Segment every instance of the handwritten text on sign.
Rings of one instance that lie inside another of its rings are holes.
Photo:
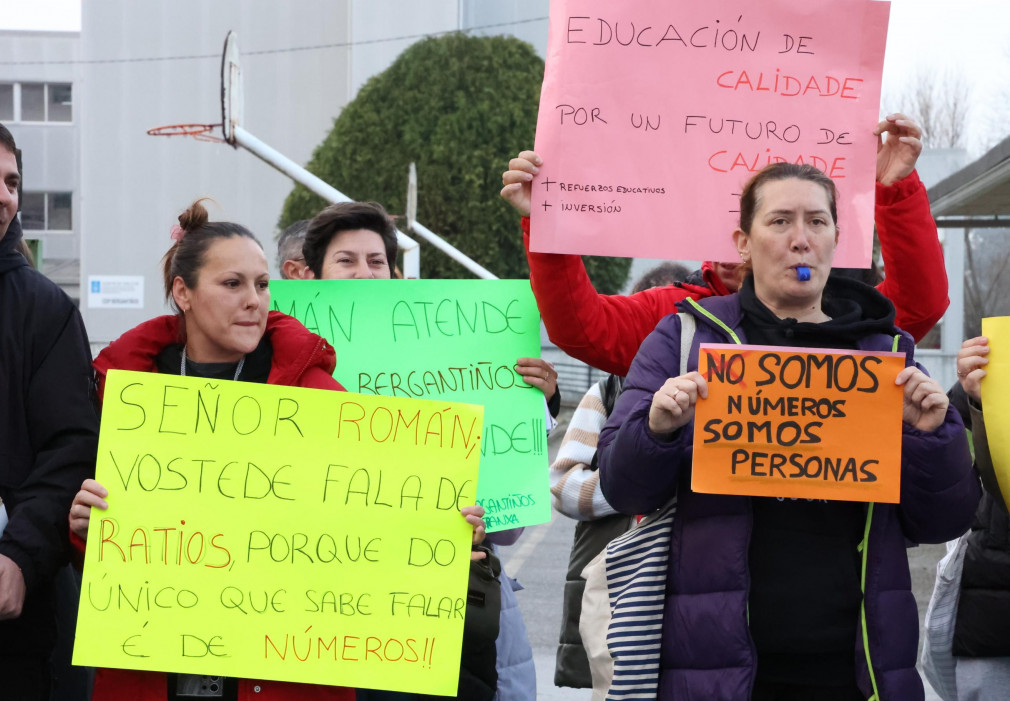
[[[526,384],[513,368],[518,357],[540,357],[540,318],[528,280],[341,280],[337,281],[271,281],[272,307],[293,316],[334,345],[337,355],[336,379],[351,392],[479,403],[485,406],[484,430],[480,440],[481,463],[477,502],[486,509],[485,519],[489,532],[550,521],[544,394]]]
[[[472,533],[458,509],[474,502],[483,409],[476,406],[113,370],[106,384],[96,478],[109,489],[108,511],[92,511],[74,655],[74,664],[205,674],[445,694],[456,693]]]
[[[694,2],[555,0],[551,5],[548,55],[537,124],[536,149],[545,162],[533,184],[531,247],[533,251],[688,259],[733,260],[738,257],[729,236],[739,223],[739,192],[752,175],[768,164],[782,161],[813,164],[833,178],[838,188],[839,221],[845,232],[835,257],[836,266],[868,267],[872,249],[876,138],[871,133],[878,120],[879,95],[889,3],[866,0],[794,0]]]
[[[791,349],[754,346],[702,344],[699,353],[699,371],[708,383],[709,397],[696,403],[692,490],[705,493],[898,503],[900,494],[900,459],[903,392],[893,381],[905,365],[905,354],[834,350]]]

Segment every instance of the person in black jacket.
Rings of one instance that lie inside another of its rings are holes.
[[[961,414],[966,427],[971,431],[975,455],[974,464],[981,480],[984,491],[967,540],[954,627],[952,653],[956,661],[955,675],[958,701],[1005,698],[1010,680],[1010,512],[1007,507],[1006,488],[997,478],[986,434],[999,432],[1004,418],[999,412],[999,405],[988,407],[989,416],[984,416],[981,384],[987,373],[990,349],[988,337],[976,337],[963,342],[957,358],[957,383],[949,392],[950,402]]]
[[[20,700],[49,699],[51,680],[50,658],[57,634],[53,610],[53,582],[59,568],[68,561],[69,550],[67,513],[82,480],[93,475],[97,447],[98,417],[93,398],[90,349],[82,319],[73,302],[54,284],[31,267],[19,250],[21,227],[17,218],[19,174],[15,142],[9,131],[0,124],[0,257],[0,498],[3,502],[0,524],[6,516],[0,546],[0,697]]]

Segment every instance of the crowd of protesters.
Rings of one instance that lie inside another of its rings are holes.
[[[922,132],[913,121],[897,113],[875,125],[878,147],[875,218],[886,275],[873,286],[831,269],[841,231],[834,183],[811,165],[774,164],[753,175],[740,196],[740,224],[731,235],[740,261],[705,262],[696,272],[667,264],[647,275],[629,296],[597,294],[579,256],[530,252],[530,191],[544,161],[532,150],[519,153],[504,172],[501,195],[520,212],[532,288],[549,336],[565,353],[611,374],[582,398],[551,471],[551,494],[557,511],[579,521],[564,589],[564,613],[554,681],[560,686],[593,687],[590,665],[579,631],[583,567],[614,538],[674,500],[660,612],[651,622],[662,634],[654,664],[655,698],[666,700],[918,699],[925,693],[916,665],[919,626],[906,553],[909,544],[964,540],[964,562],[952,646],[954,699],[996,699],[1010,684],[1010,521],[986,439],[1000,418],[983,410],[981,389],[990,350],[986,337],[966,340],[957,360],[958,385],[947,394],[914,360],[914,345],[936,324],[948,306],[946,273],[924,186],[915,172]],[[27,263],[17,212],[20,177],[14,138],[0,125],[0,269],[3,459],[0,465],[0,665],[4,699],[50,699],[60,678],[52,659],[58,636],[56,605],[59,572],[84,552],[91,514],[121,495],[94,480],[99,414],[107,371],[121,369],[338,391],[335,349],[295,319],[270,309],[268,258],[253,233],[239,224],[211,221],[201,201],[181,213],[162,261],[165,298],[172,311],[127,331],[92,360],[82,318],[70,299]],[[701,494],[691,490],[694,411],[709,389],[698,369],[698,346],[703,342],[903,352],[906,367],[895,379],[903,397],[900,502],[893,504]],[[537,694],[532,652],[511,579],[501,569],[496,548],[516,542],[523,529],[486,535],[480,506],[466,506],[459,515],[472,527],[471,580],[495,581],[487,610],[468,608],[457,698],[528,700]],[[284,231],[278,243],[278,268],[289,279],[389,279],[398,277],[396,230],[382,207],[372,202],[333,205]],[[91,698],[163,701],[206,696],[228,699],[418,699],[423,695],[270,681],[101,668],[95,672]],[[542,389],[548,415],[557,416],[560,402],[555,368],[539,358],[518,358],[515,369],[527,384]],[[795,597],[796,582],[810,595]]]

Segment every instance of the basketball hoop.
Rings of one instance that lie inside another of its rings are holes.
[[[148,129],[147,134],[153,136],[187,136],[195,139],[199,141],[218,143],[222,143],[224,140],[212,134],[213,130],[221,126],[220,124],[179,124],[175,125],[169,125]]]

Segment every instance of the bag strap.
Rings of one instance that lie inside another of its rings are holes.
[[[601,395],[607,418],[610,416],[616,403],[618,397],[623,390],[624,377],[612,374],[600,381]]]
[[[680,370],[679,375],[683,375],[687,374],[689,356],[696,329],[696,321],[693,315],[685,312],[678,312],[681,322]]]

